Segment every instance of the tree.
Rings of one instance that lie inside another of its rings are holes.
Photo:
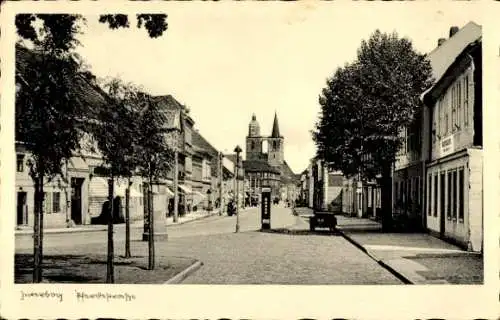
[[[147,203],[149,239],[148,243],[149,251],[149,258],[148,265],[150,270],[154,269],[155,265],[154,232],[154,209],[152,191],[152,186],[160,180],[165,179],[172,168],[174,153],[171,146],[168,142],[168,135],[173,131],[169,125],[170,119],[167,110],[161,110],[159,106],[152,97],[147,94],[142,95],[146,102],[145,106],[140,110],[139,115],[136,119],[139,130],[135,142],[138,167],[138,171],[142,177],[147,178],[148,192],[148,199]]]
[[[87,128],[88,119],[93,107],[106,102],[105,97],[100,96],[93,101],[80,90],[82,86],[93,91],[94,78],[89,72],[83,69],[82,59],[73,51],[79,44],[75,36],[81,32],[81,22],[85,20],[82,16],[70,14],[17,14],[15,20],[17,33],[20,39],[33,43],[33,50],[27,50],[20,42],[16,46],[16,81],[19,87],[16,96],[16,141],[21,141],[30,155],[28,166],[35,185],[34,253],[33,282],[40,282],[42,278],[43,236],[43,203],[44,197],[43,188],[46,177],[49,181],[59,175],[64,179],[62,172],[63,165],[80,147],[80,142]],[[162,14],[137,14],[138,28],[145,27],[150,37],[155,38],[161,36],[167,28],[166,15]],[[128,27],[128,16],[118,15],[101,15],[100,21],[107,24],[113,29],[119,27]]]
[[[431,84],[431,66],[425,55],[417,53],[408,39],[398,37],[396,33],[386,34],[376,30],[368,40],[363,40],[357,54],[357,58],[353,63],[341,68],[329,79],[319,99],[322,110],[313,137],[318,149],[318,156],[326,161],[332,169],[341,170],[348,176],[359,174],[363,178],[372,179],[381,174],[383,227],[386,230],[390,229],[392,223],[391,200],[392,189],[391,170],[398,149],[401,145],[400,129],[411,124],[420,105],[419,97]]]
[[[39,35],[35,26],[35,21],[40,21],[44,29],[54,36],[54,44],[60,49],[66,51],[72,48],[78,43],[75,38],[76,34],[79,32],[78,25],[86,20],[81,15],[61,14],[17,14],[15,21],[18,35],[25,39],[35,42],[39,40]],[[166,14],[136,14],[137,28],[145,28],[151,38],[161,37],[168,27]],[[105,14],[99,16],[99,23],[108,24],[110,29],[129,28],[130,24],[129,16],[124,14]]]
[[[77,91],[77,87],[89,85],[84,74],[80,72],[81,65],[74,57],[70,51],[61,50],[60,39],[66,39],[66,35],[54,34],[51,29],[44,28],[34,43],[34,50],[28,50],[16,44],[16,80],[19,87],[16,97],[16,140],[22,143],[30,155],[28,163],[29,173],[35,185],[34,254],[33,282],[40,282],[42,278],[43,218],[44,184],[46,179],[51,180],[59,175],[64,179],[62,171],[65,160],[70,158],[80,147],[79,143],[84,132],[84,119],[89,105],[87,101],[81,97]],[[76,29],[73,23],[77,18],[69,17],[63,21],[74,33]],[[64,47],[69,48],[74,47],[74,42],[69,40]],[[97,104],[103,101],[93,101]]]
[[[104,84],[104,87],[110,98],[110,103],[101,107],[97,115],[97,121],[92,127],[92,136],[101,155],[109,176],[108,200],[110,205],[108,220],[108,254],[107,283],[114,283],[114,270],[113,261],[114,257],[113,228],[114,219],[113,214],[114,187],[115,179],[119,177],[126,177],[128,182],[126,196],[127,237],[129,242],[129,210],[128,206],[129,200],[130,180],[136,168],[135,148],[134,144],[138,129],[134,122],[137,115],[136,111],[133,106],[136,101],[136,95],[137,89],[131,84],[126,85],[116,78]],[[125,256],[130,258],[130,249],[127,245]]]

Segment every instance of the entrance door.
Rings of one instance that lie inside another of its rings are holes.
[[[17,192],[17,225],[23,225],[27,223],[26,213],[27,213],[26,207],[27,193],[25,192]]]
[[[71,178],[71,187],[72,191],[71,196],[71,218],[76,225],[82,224],[82,185],[85,178]]]

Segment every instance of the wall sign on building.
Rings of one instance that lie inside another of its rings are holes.
[[[445,138],[441,140],[440,147],[440,156],[443,157],[448,155],[454,152],[454,142],[453,135],[450,136]]]

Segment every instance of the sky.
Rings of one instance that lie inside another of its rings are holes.
[[[315,153],[315,147],[311,134],[320,112],[318,97],[327,79],[340,66],[355,59],[357,47],[377,28],[385,32],[395,32],[411,39],[418,52],[427,53],[435,48],[439,37],[447,37],[451,25],[462,27],[471,20],[481,24],[474,12],[455,6],[455,9],[405,4],[372,8],[367,5],[336,6],[332,4],[305,1],[297,3],[248,4],[194,3],[164,7],[164,12],[168,14],[168,30],[161,38],[150,39],[145,30],[135,28],[135,18],[130,29],[111,30],[105,25],[98,23],[97,15],[86,15],[87,23],[82,27],[81,46],[77,49],[97,77],[116,77],[143,86],[145,90],[155,95],[171,94],[180,102],[189,107],[197,129],[218,151],[231,152],[238,144],[245,150],[245,139],[251,117],[255,113],[263,135],[271,135],[274,112],[278,114],[280,130],[285,139],[285,159],[295,173],[303,171]]]

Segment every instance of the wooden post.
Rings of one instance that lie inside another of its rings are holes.
[[[33,282],[37,283],[41,282],[42,272],[42,258],[40,249],[41,245],[41,241],[40,236],[42,231],[41,220],[41,215],[43,199],[43,193],[42,188],[43,182],[41,182],[39,177],[35,177],[35,204],[34,227],[33,234],[34,242],[33,253],[34,257],[33,276]]]
[[[178,161],[179,163],[178,156],[178,150],[177,146],[178,142],[177,140],[176,143],[174,154],[174,175],[173,179],[174,193],[174,212],[173,221],[175,224],[178,220],[178,208],[179,204],[178,185]]]
[[[150,175],[149,180],[148,198],[149,197],[148,205],[149,216],[148,214],[149,220],[149,236],[148,243],[149,251],[148,268],[149,270],[153,270],[155,266],[155,260],[154,237],[154,207],[153,203],[152,180],[152,176]]]
[[[131,180],[129,176],[127,183],[128,182],[125,195],[125,218],[126,222],[125,231],[125,258],[129,258],[131,257],[130,246],[130,194]]]
[[[108,199],[109,203],[108,226],[108,245],[107,250],[108,248],[107,257],[107,274],[106,283],[114,283],[114,256],[113,233],[113,214],[114,206],[113,202],[114,188],[114,178],[112,175],[108,182]]]

